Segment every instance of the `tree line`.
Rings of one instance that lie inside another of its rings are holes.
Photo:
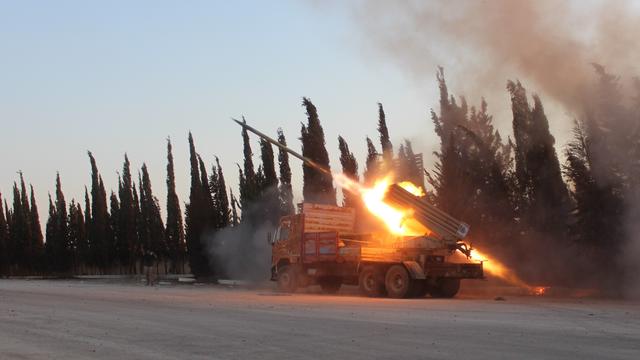
[[[405,139],[394,152],[383,105],[379,103],[377,111],[378,148],[371,138],[365,137],[367,154],[362,171],[346,140],[338,135],[341,171],[353,180],[368,184],[393,171],[396,180],[409,180],[425,188],[425,177],[431,188],[427,195],[437,206],[470,224],[472,229],[470,240],[520,271],[527,280],[571,284],[607,284],[609,290],[619,292],[626,266],[619,258],[633,235],[628,225],[638,216],[640,147],[637,113],[640,108],[639,96],[626,102],[618,78],[596,65],[597,82],[593,85],[593,99],[575,121],[572,141],[562,150],[567,161],[560,161],[541,98],[535,94],[530,97],[521,82],[509,81],[506,87],[511,99],[513,137],[503,138],[494,125],[484,98],[478,106],[469,106],[464,97],[457,98],[449,93],[442,67],[437,70],[436,78],[440,93],[438,110],[432,109],[430,118],[440,142],[434,168],[426,172],[422,167],[422,155],[415,153],[411,142]],[[63,193],[60,175],[56,176],[54,197],[50,196],[44,240],[32,186],[28,191],[22,174],[14,185],[12,206],[0,195],[0,266],[1,274],[137,273],[142,249],[154,251],[162,260],[167,272],[183,272],[186,264],[197,277],[224,277],[224,270],[216,261],[207,234],[247,222],[276,224],[280,216],[295,213],[288,153],[278,148],[277,158],[270,143],[260,139],[260,164],[256,167],[248,133],[244,128],[241,132],[244,160],[238,167],[239,186],[237,198],[227,184],[218,158],[209,167],[197,152],[192,134],[188,134],[191,180],[189,198],[183,214],[176,190],[171,141],[167,139],[166,220],[162,220],[159,201],[154,195],[146,165],[141,167],[137,181],[133,177],[126,153],[116,189],[108,196],[94,157],[88,153],[91,170],[91,189],[85,189],[84,205],[74,200],[67,204]],[[316,106],[307,98],[302,98],[308,121],[301,124],[300,136],[302,155],[331,170],[323,131]],[[336,191],[332,178],[303,163],[303,199],[308,202],[337,205]],[[357,208],[358,224],[364,232],[372,225],[357,196],[344,192],[343,205]],[[284,133],[278,128],[278,142],[287,145]]]

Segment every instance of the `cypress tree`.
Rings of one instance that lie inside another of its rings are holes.
[[[129,272],[135,271],[135,263],[136,259],[134,255],[136,250],[137,234],[135,220],[135,207],[133,199],[133,184],[130,166],[130,162],[125,152],[121,179],[119,182],[118,192],[120,204],[118,220],[117,242],[115,248],[117,259],[121,266],[127,266]]]
[[[92,257],[92,245],[89,233],[91,224],[91,207],[89,195],[87,187],[85,185],[85,208],[83,228],[84,230],[84,237],[83,241],[79,243],[78,250],[79,263],[81,267],[85,268],[85,272],[87,270],[86,267],[94,264]]]
[[[393,148],[390,139],[389,133],[386,122],[386,118],[382,103],[378,103],[378,111],[379,115],[378,124],[378,129],[384,162],[387,169],[389,169],[392,167],[393,159]]]
[[[152,249],[150,245],[151,242],[150,237],[149,227],[145,217],[145,204],[146,206],[145,192],[143,188],[142,175],[138,170],[138,190],[135,196],[138,198],[137,217],[137,225],[138,239],[141,250],[144,249],[151,251],[155,251],[155,249]]]
[[[110,195],[110,211],[108,233],[108,262],[110,265],[115,264],[118,259],[118,252],[120,245],[121,241],[120,237],[122,233],[120,227],[120,223],[121,211],[120,202],[117,196],[113,190]]]
[[[109,240],[108,242],[109,214],[107,208],[106,192],[103,181],[97,167],[95,159],[89,150],[88,155],[90,160],[92,185],[91,186],[91,218],[89,224],[89,235],[93,262],[103,273],[109,265]]]
[[[86,237],[84,226],[84,217],[79,203],[75,203],[73,199],[69,205],[68,216],[69,240],[69,247],[72,254],[72,259],[71,263],[74,270],[76,272],[80,271],[81,259],[81,248],[85,247]]]
[[[465,210],[465,200],[472,196],[470,189],[471,187],[470,178],[462,165],[463,161],[462,154],[456,150],[460,147],[457,143],[457,138],[452,134],[450,134],[447,147],[443,152],[436,153],[437,161],[434,167],[433,176],[429,175],[429,181],[434,188],[436,193],[435,199],[436,205],[445,211],[456,216],[463,218],[467,221],[469,219],[462,217]]]
[[[62,258],[61,261],[64,266],[62,270],[65,271],[69,269],[70,263],[69,233],[68,224],[68,214],[66,201],[62,189],[61,181],[59,173],[57,173],[56,180],[56,199],[55,203],[57,218],[57,227],[59,234],[61,253]]]
[[[506,85],[512,97],[513,125],[515,139],[516,165],[516,177],[521,196],[519,198],[522,212],[532,230],[542,232],[561,239],[564,238],[570,207],[567,189],[563,181],[559,162],[554,147],[555,141],[549,130],[549,126],[540,97],[533,95],[534,105],[532,110],[529,106],[524,88],[519,82],[510,82]]]
[[[216,157],[216,164],[213,168],[211,177],[210,186],[213,192],[213,198],[215,213],[215,217],[217,220],[215,227],[219,229],[229,226],[230,222],[231,211],[229,205],[229,199],[227,193],[227,188],[222,168],[218,157]]]
[[[16,182],[14,182],[13,191],[13,199],[11,215],[11,221],[9,222],[10,232],[11,254],[13,255],[10,259],[10,264],[17,268],[20,271],[26,271],[27,263],[27,257],[30,234],[25,213],[22,206],[21,195]]]
[[[408,167],[410,161],[405,150],[405,146],[401,143],[398,149],[396,164],[395,169],[395,173],[394,173],[396,181],[403,181],[409,178],[410,171]]]
[[[204,207],[205,225],[205,230],[209,230],[215,228],[215,224],[218,222],[217,215],[214,209],[214,204],[213,193],[214,189],[210,186],[209,181],[210,179],[207,172],[206,167],[202,158],[198,154],[198,160],[200,168],[202,189],[202,194],[201,194]]]
[[[146,238],[146,229],[145,225],[141,211],[141,203],[135,183],[131,185],[133,189],[132,194],[134,212],[134,221],[136,232],[136,236],[135,241],[134,250],[131,255],[133,258],[132,260],[134,264],[141,258],[142,254],[141,249],[144,242]],[[138,271],[135,268],[134,271]]]
[[[56,209],[54,205],[50,194],[48,195],[49,205],[49,210],[45,233],[46,235],[45,253],[46,261],[46,267],[48,271],[56,271],[59,267],[58,263],[59,259],[57,254],[59,237],[57,226],[59,222],[57,218]]]
[[[57,273],[70,271],[72,261],[72,255],[69,240],[69,233],[67,207],[61,185],[59,172],[56,177],[56,198],[54,203],[49,194],[49,217],[46,227],[46,239],[47,239],[45,251],[47,256],[47,264],[49,270]]]
[[[8,253],[9,233],[8,226],[3,205],[2,195],[0,192],[0,276],[7,275],[8,273]]]
[[[241,134],[243,141],[243,153],[244,157],[243,166],[243,171],[240,172],[240,204],[243,211],[248,211],[250,205],[258,199],[259,193],[259,182],[255,171],[252,157],[253,155],[247,130],[243,127]],[[243,218],[250,218],[243,215]]]
[[[278,179],[276,173],[274,159],[274,154],[272,145],[268,142],[261,138],[260,144],[261,148],[261,154],[262,166],[264,174],[265,180],[262,186],[263,190],[269,188],[277,188],[278,183]]]
[[[409,140],[405,140],[404,146],[405,162],[404,168],[405,168],[404,180],[407,180],[420,187],[424,189],[424,178],[423,171],[419,163],[419,157],[414,153],[411,142]]]
[[[44,242],[41,225],[39,218],[39,214],[35,199],[33,186],[30,183],[30,202],[28,216],[31,227],[31,251],[30,256],[33,268],[37,270],[42,270],[44,249]]]
[[[172,154],[172,146],[169,137],[167,140],[167,206],[166,235],[166,241],[168,249],[168,257],[171,263],[171,271],[175,273],[183,270],[184,255],[185,251],[183,220],[179,200],[176,190],[173,155]]]
[[[61,184],[59,172],[56,177],[56,199],[55,204],[56,208],[58,236],[59,238],[58,242],[60,247],[60,267],[58,271],[66,272],[71,269],[72,257],[69,238],[68,216],[67,207]]]
[[[366,167],[364,173],[364,178],[365,184],[372,184],[377,178],[379,174],[380,170],[379,155],[371,139],[368,136],[366,139],[367,146],[367,150]]]
[[[12,242],[15,244],[16,264],[23,272],[29,273],[34,270],[34,258],[32,238],[31,214],[24,180],[22,172],[19,172],[21,185],[20,190],[14,181],[13,198],[12,234]]]
[[[325,139],[323,130],[318,115],[316,107],[306,96],[303,100],[303,105],[306,110],[308,123],[301,126],[302,155],[311,160],[328,171],[330,171],[330,167],[328,153],[325,146]],[[335,188],[333,188],[333,181],[331,176],[322,172],[306,163],[303,163],[303,194],[305,203],[306,202],[336,205],[336,199]]]
[[[289,154],[281,148],[278,148],[279,177],[280,183],[279,189],[280,209],[280,216],[294,214],[293,195],[291,181],[291,169],[289,163]],[[280,127],[277,132],[278,136],[278,142],[287,147],[286,139],[284,133]]]
[[[210,269],[208,264],[208,260],[204,255],[204,251],[202,239],[207,222],[206,205],[204,199],[202,179],[200,171],[200,166],[193,139],[192,134],[189,133],[190,162],[191,168],[191,185],[189,202],[186,206],[185,217],[185,226],[186,230],[185,235],[189,262],[192,273],[197,277],[201,277],[210,275]]]
[[[235,227],[235,226],[239,225],[240,221],[240,219],[237,211],[238,203],[238,202],[233,193],[233,191],[230,187],[231,208],[231,225]]]
[[[636,257],[630,244],[635,242],[640,198],[639,164],[640,152],[640,134],[637,130],[637,120],[638,98],[626,105],[616,76],[607,73],[601,65],[594,65],[598,80],[593,89],[593,96],[584,116],[574,124],[574,137],[566,149],[567,161],[564,170],[571,183],[572,193],[576,206],[572,213],[574,220],[570,232],[575,243],[579,244],[592,262],[598,264],[599,271],[589,278],[595,279],[598,286],[611,295],[620,295],[630,291],[631,286],[636,284],[638,271]]]
[[[141,188],[140,194],[142,219],[145,229],[145,233],[147,237],[143,243],[147,249],[152,250],[161,257],[165,257],[167,253],[167,247],[165,241],[165,231],[163,222],[161,217],[158,199],[152,194],[152,187],[146,164],[143,164],[141,169],[142,173]]]
[[[430,111],[436,133],[440,138],[441,144],[440,151],[436,152],[437,160],[433,173],[428,175],[428,180],[435,189],[434,200],[437,206],[454,216],[467,222],[471,227],[474,241],[504,261],[514,258],[518,252],[514,248],[514,223],[513,216],[515,208],[512,202],[512,189],[508,186],[510,170],[509,163],[503,161],[510,156],[503,153],[510,150],[509,144],[503,144],[498,132],[491,125],[491,117],[487,112],[486,102],[482,100],[480,110],[473,107],[469,110],[465,99],[461,97],[460,104],[449,93],[444,77],[444,70],[440,67],[436,76],[440,91],[440,112]],[[421,183],[422,178],[410,143],[405,143],[403,148],[407,174],[411,181]]]
[[[348,145],[343,137],[339,136],[338,139],[340,155],[340,160],[342,167],[342,171],[344,175],[355,182],[359,182],[358,169],[358,165],[354,155],[349,149]],[[347,191],[343,191],[343,206],[355,208],[359,208],[360,206],[359,196]]]
[[[6,197],[3,202],[0,202],[0,207],[4,206],[3,208],[4,213],[6,233],[5,234],[5,250],[6,248],[5,257],[7,273],[11,274],[11,262],[14,258],[13,253],[14,247],[11,241],[11,232],[12,216],[11,211],[8,205]]]
[[[276,174],[273,149],[271,144],[261,138],[261,157],[262,163],[261,170],[262,178],[260,182],[260,206],[262,214],[262,219],[270,222],[273,224],[277,223],[279,217],[280,203],[278,187],[278,179]]]

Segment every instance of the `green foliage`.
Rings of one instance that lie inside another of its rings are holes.
[[[317,110],[313,103],[309,99],[305,97],[302,102],[307,114],[307,124],[302,124],[301,131],[302,155],[330,172],[329,157],[325,145],[325,139],[323,130],[318,115]],[[336,195],[333,186],[333,181],[331,176],[303,162],[303,194],[305,203],[306,202],[336,205]]]
[[[243,153],[244,157],[243,166],[243,170],[239,170],[240,196],[240,202],[243,213],[249,209],[250,205],[258,199],[259,193],[259,181],[255,171],[252,157],[253,155],[247,130],[243,127],[241,132],[243,143]],[[244,116],[242,121],[245,121]]]
[[[119,228],[120,210],[120,203],[118,198],[116,194],[112,191],[109,198],[110,204],[109,224],[108,228],[107,245],[107,262],[109,266],[113,266],[117,259],[117,249],[121,241],[119,237],[121,233]]]
[[[136,213],[133,195],[133,182],[131,173],[130,164],[127,154],[125,154],[121,177],[118,185],[119,205],[119,209],[117,221],[115,252],[116,259],[121,266],[127,266],[129,271],[132,273],[135,267],[137,242],[138,238],[135,220],[136,218]]]
[[[418,186],[424,189],[424,175],[421,162],[422,158],[416,155],[413,150],[411,142],[405,139],[405,143],[400,146],[396,163],[395,177],[396,181],[409,181]]]
[[[49,195],[49,217],[46,226],[46,239],[45,250],[47,269],[55,273],[65,273],[70,271],[73,264],[73,251],[70,239],[69,226],[69,220],[66,203],[62,189],[60,175],[56,175],[56,197],[55,204]]]
[[[259,208],[260,216],[263,221],[267,221],[272,224],[276,224],[280,215],[280,201],[278,183],[278,178],[276,174],[273,149],[271,144],[263,139],[260,140],[261,151],[261,160],[262,162],[259,180],[258,179],[259,197]]]
[[[364,180],[365,184],[371,185],[381,174],[381,166],[379,158],[380,157],[371,139],[368,137],[366,138],[367,150],[366,167],[364,173]]]
[[[201,172],[204,168],[196,151],[192,134],[189,132],[189,141],[191,172],[191,186],[189,200],[185,210],[185,236],[188,258],[190,267],[193,274],[198,277],[205,277],[211,275],[211,271],[206,254],[206,247],[204,237],[206,231],[211,221],[211,198],[208,185],[203,184],[202,179],[206,179],[206,175]]]
[[[86,242],[86,232],[84,218],[80,204],[72,200],[69,206],[68,217],[69,241],[69,248],[71,252],[71,263],[76,272],[79,272],[83,263],[83,255],[84,251],[87,247]]]
[[[378,124],[378,129],[384,162],[386,168],[390,170],[393,166],[393,147],[390,138],[389,133],[386,122],[386,118],[382,103],[378,103],[378,111],[379,115]]]
[[[515,228],[513,216],[515,209],[512,200],[512,189],[508,186],[510,173],[509,163],[505,161],[511,151],[509,145],[503,143],[497,130],[493,128],[491,116],[487,112],[487,103],[483,100],[479,110],[473,107],[469,110],[466,101],[462,99],[459,106],[453,96],[449,96],[443,69],[439,68],[437,79],[440,90],[440,113],[436,114],[432,109],[431,115],[435,130],[441,141],[441,150],[436,153],[437,161],[434,171],[428,177],[429,183],[436,189],[435,200],[438,207],[471,225],[473,242],[504,258],[512,255],[511,250]],[[406,158],[413,157],[411,148],[405,143]]]
[[[550,133],[548,122],[540,98],[534,95],[534,107],[530,108],[527,100],[525,88],[518,82],[509,81],[507,87],[511,95],[513,114],[513,125],[515,141],[515,151],[516,181],[518,188],[518,206],[525,222],[523,231],[529,231],[527,227],[541,230],[559,239],[564,237],[570,209],[570,204],[566,187],[563,181],[559,161],[554,148],[555,140]]]
[[[625,280],[630,280],[638,270],[625,263],[625,246],[633,241],[637,235],[638,204],[640,203],[640,167],[638,160],[640,156],[640,134],[637,130],[637,104],[633,102],[625,106],[618,82],[618,78],[606,72],[603,66],[594,65],[599,80],[595,87],[594,101],[590,103],[586,116],[574,122],[573,139],[565,150],[567,161],[564,167],[564,173],[571,183],[571,194],[575,202],[574,221],[571,227],[572,240],[587,252],[593,261],[597,262],[602,269],[596,277],[604,288],[612,294],[619,295],[624,289]]]
[[[280,183],[279,190],[280,212],[280,216],[294,214],[293,195],[291,181],[291,169],[289,163],[289,154],[283,149],[279,148],[278,151],[279,177]],[[286,138],[281,128],[279,128],[277,132],[278,136],[278,142],[283,145],[287,146]]]
[[[109,215],[107,207],[106,193],[103,181],[97,167],[95,159],[90,151],[88,152],[91,168],[91,218],[87,220],[89,222],[88,233],[91,257],[91,263],[103,271],[106,271],[109,265],[109,249],[110,245],[108,236],[109,232]]]
[[[161,259],[167,256],[167,249],[164,224],[161,217],[158,199],[153,195],[151,182],[146,164],[143,164],[141,170],[142,175],[140,189],[140,196],[141,222],[144,229],[141,235],[141,243],[144,248],[152,251],[157,254]]]
[[[10,239],[9,238],[9,230],[7,220],[5,216],[5,211],[3,205],[2,195],[0,192],[0,275],[8,274],[9,268],[8,263],[9,259],[8,252],[9,248],[8,247]]]
[[[358,165],[354,155],[350,150],[347,143],[343,137],[339,136],[338,139],[340,155],[340,160],[342,167],[342,173],[347,177],[355,182],[359,182],[358,169]],[[343,206],[355,208],[360,210],[361,202],[359,196],[343,189]]]
[[[215,229],[221,229],[230,225],[231,221],[231,211],[229,203],[229,198],[227,194],[227,187],[222,168],[218,157],[216,157],[216,164],[213,168],[210,180],[210,186],[212,194],[214,207],[214,217],[215,221],[213,225]]]
[[[171,262],[172,270],[175,272],[181,271],[184,260],[185,252],[185,239],[182,214],[178,197],[176,190],[174,166],[171,141],[167,138],[167,177],[166,181],[167,187],[167,198],[166,207],[167,211],[166,230],[166,241],[168,252],[168,257]]]
[[[231,209],[231,216],[230,220],[231,222],[230,224],[235,227],[239,225],[240,221],[240,217],[239,217],[237,209],[239,205],[237,200],[233,193],[233,192],[230,188]]]

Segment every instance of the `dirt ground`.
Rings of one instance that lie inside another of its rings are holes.
[[[348,288],[337,296],[308,293],[289,295],[279,294],[270,289],[243,289],[209,285],[165,285],[146,287],[136,283],[120,283],[97,281],[0,280],[0,359],[298,359],[428,359],[457,358],[492,359],[640,359],[640,303],[607,300],[543,297],[505,296],[505,301],[496,301],[494,295],[463,295],[451,300],[429,299],[394,300],[361,298]]]

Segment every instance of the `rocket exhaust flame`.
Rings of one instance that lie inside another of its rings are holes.
[[[532,286],[528,284],[520,278],[510,269],[500,262],[480,252],[476,249],[471,249],[470,255],[469,257],[471,260],[483,262],[483,269],[490,274],[510,284],[527,290],[530,295],[543,296],[549,287]]]

